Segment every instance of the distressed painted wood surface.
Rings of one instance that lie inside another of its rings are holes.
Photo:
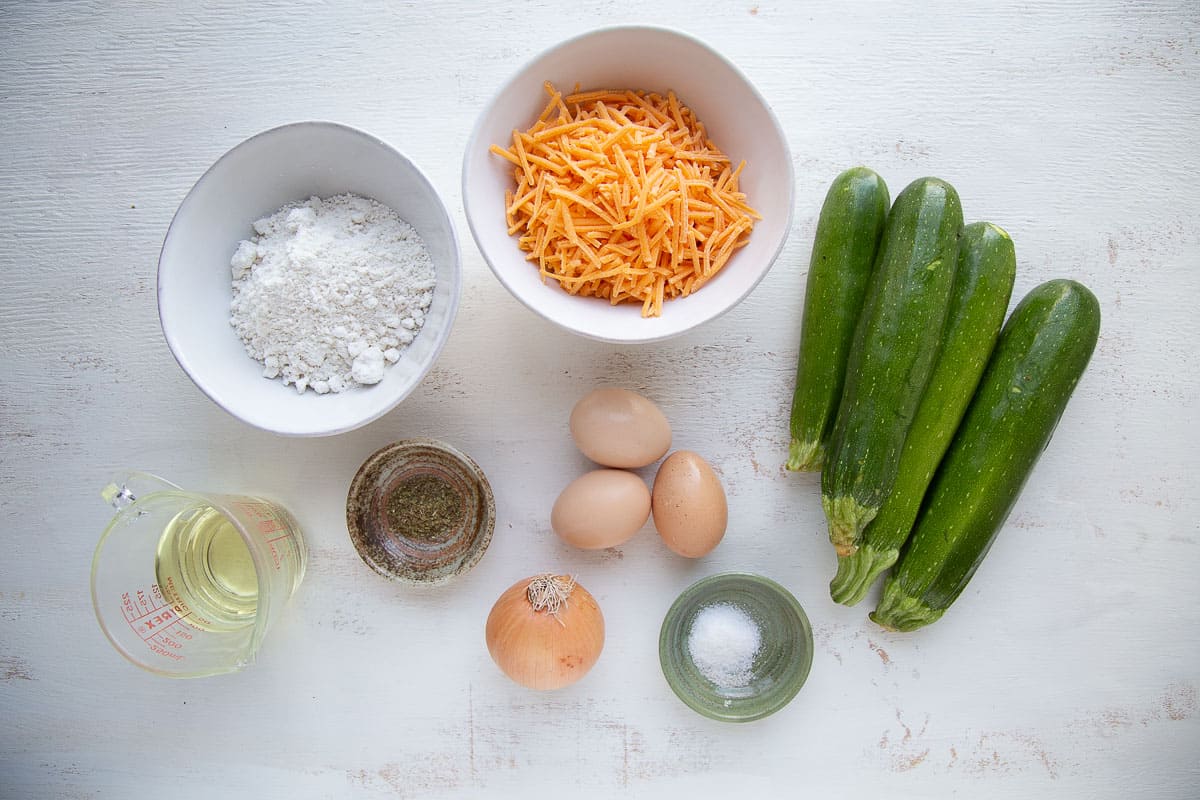
[[[812,796],[1195,797],[1200,747],[1199,435],[1200,340],[1200,12],[1194,2],[898,3],[608,3],[260,3],[0,2],[0,538],[0,796],[11,797],[502,797],[556,789],[584,797]],[[914,635],[889,635],[826,597],[834,557],[825,539],[815,480],[781,472],[804,277],[819,204],[830,178],[851,163],[871,164],[896,188],[929,173],[956,184],[970,219],[991,219],[1011,231],[1018,248],[1017,296],[1048,277],[1071,276],[1093,287],[1105,312],[1099,349],[1030,485],[976,580],[942,623]],[[799,186],[792,234],[773,272],[735,312],[679,340],[628,349],[571,338],[526,311],[493,279],[466,232],[459,187],[460,154],[479,108],[504,79],[541,48],[594,26],[631,21],[681,24],[736,62],[772,103],[789,133]],[[246,428],[207,401],[175,364],[161,337],[155,306],[155,259],[170,216],[192,183],[224,150],[263,128],[306,117],[342,120],[390,140],[430,173],[458,222],[466,279],[458,325],[438,366],[402,407],[366,429],[318,442],[281,439]],[[313,551],[308,579],[252,670],[222,678],[178,683],[138,672],[114,653],[95,626],[87,587],[91,551],[108,515],[96,492],[112,470],[149,468],[193,488],[254,489],[282,498],[302,521]],[[557,543],[547,526],[557,489],[587,466],[565,431],[571,403],[597,383],[633,387],[656,399],[675,425],[675,445],[700,451],[717,467],[730,495],[730,535],[710,558],[688,563],[670,555],[649,528],[618,552],[579,553]],[[725,568],[760,571],[786,584],[809,610],[817,635],[811,680],[785,711],[751,726],[723,726],[695,716],[672,695],[657,669],[657,625],[675,595],[696,578]],[[492,478],[500,514],[494,544],[475,572],[447,587],[422,592],[382,582],[356,558],[343,525],[344,494],[357,464],[381,444],[412,435],[441,437],[472,453]],[[574,571],[604,607],[610,633],[603,659],[583,683],[554,695],[533,694],[508,683],[487,658],[482,624],[494,598],[517,578],[548,568]]]

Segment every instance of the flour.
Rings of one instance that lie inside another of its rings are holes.
[[[340,392],[355,385],[372,385],[382,380],[386,364],[394,364],[421,329],[432,300],[436,277],[432,260],[419,234],[392,210],[375,201],[347,194],[289,205],[254,223],[255,237],[240,243],[232,258],[233,296],[230,320],[250,356],[264,364],[263,377],[281,379],[302,394],[309,386],[317,393]]]

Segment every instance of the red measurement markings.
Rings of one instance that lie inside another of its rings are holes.
[[[180,661],[184,656],[183,651],[188,641],[192,640],[192,635],[181,622],[177,621],[166,629],[158,631],[146,640],[147,644],[153,651]]]
[[[155,584],[153,590],[148,592],[143,590],[138,590],[134,593],[126,592],[122,594],[122,611],[125,618],[132,626],[139,620],[154,613],[165,606],[161,593]]]
[[[272,509],[267,504],[259,502],[247,502],[246,501],[233,503],[234,507],[241,510],[246,516],[261,520],[275,519],[275,515]]]
[[[129,592],[122,593],[121,601],[122,613],[127,622],[137,615],[137,613],[134,609],[133,601]]]
[[[174,609],[164,607],[156,613],[151,614],[130,622],[132,629],[144,640],[157,636],[167,628],[175,623],[179,618]]]
[[[274,568],[277,572],[282,569],[284,555],[274,543],[292,538],[293,534],[287,524],[282,520],[273,507],[266,503],[262,502],[241,501],[232,504],[247,517],[257,522],[256,528],[258,533],[265,537],[271,534],[280,533],[264,540],[269,547]]]
[[[148,647],[152,652],[179,662],[184,659],[185,655],[182,651],[184,643],[175,640],[160,633],[156,633],[150,638],[145,640]]]
[[[282,569],[282,562],[285,557],[279,546],[276,545],[277,542],[286,541],[291,542],[292,538],[292,533],[281,525],[276,530],[284,530],[282,534],[266,540],[272,557],[274,568],[277,572]],[[294,553],[294,544],[292,548]]]
[[[133,631],[154,652],[174,660],[181,660],[185,657],[181,651],[192,635],[182,621],[182,617],[166,604],[159,588],[156,583],[150,591],[123,592],[121,600],[123,615]]]
[[[285,526],[276,518],[263,520],[258,523],[259,533],[266,535],[276,531],[285,530]]]

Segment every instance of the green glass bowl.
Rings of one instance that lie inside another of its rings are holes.
[[[678,697],[696,712],[716,720],[731,722],[747,722],[763,718],[786,706],[801,689],[810,671],[813,654],[813,637],[810,623],[802,607],[790,593],[776,582],[756,574],[729,572],[709,576],[695,583],[680,594],[665,616],[659,639],[660,663],[667,682]],[[762,645],[753,661],[749,683],[739,687],[720,687],[703,676],[688,653],[688,638],[697,614],[706,606],[726,602],[745,611],[759,624]]]

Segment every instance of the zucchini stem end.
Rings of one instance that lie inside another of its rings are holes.
[[[830,583],[830,595],[834,601],[852,607],[862,600],[879,575],[895,563],[899,555],[899,550],[894,548],[878,550],[868,542],[859,547],[854,553],[838,559],[837,573]]]
[[[828,520],[830,540],[840,557],[852,555],[858,548],[863,530],[878,512],[878,507],[869,507],[861,505],[854,498],[846,496],[832,498],[822,495],[822,505]]]
[[[794,438],[790,441],[789,454],[785,467],[789,471],[796,471],[811,472],[820,471],[824,461],[825,449],[819,441],[801,441]]]
[[[894,577],[889,577],[885,582],[883,595],[875,611],[869,614],[870,619],[887,630],[906,632],[913,631],[937,621],[944,614],[944,609],[931,608],[920,598],[908,594]]]

